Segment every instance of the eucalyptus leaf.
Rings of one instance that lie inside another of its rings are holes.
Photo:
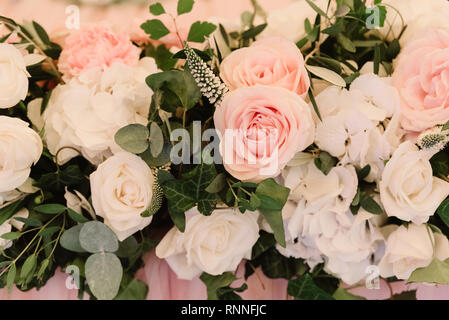
[[[109,253],[97,253],[90,256],[87,260],[85,266],[85,272],[87,281],[90,289],[97,299],[102,300],[112,300],[118,294],[123,273],[123,269],[120,261],[115,254]]]
[[[164,139],[162,131],[158,124],[154,122],[152,122],[150,128],[150,141],[149,141],[151,153],[154,158],[157,158],[161,153],[163,149],[164,145]]]
[[[107,252],[115,252],[118,250],[119,246],[117,238],[114,232],[108,227],[104,224],[100,222],[96,221],[92,221],[84,224],[80,231],[79,238],[81,247],[85,250],[92,253]]]
[[[140,124],[131,124],[125,127],[124,127],[117,131],[115,135],[115,141],[122,149],[131,153],[138,154],[145,152],[149,146],[149,140],[150,135],[149,131],[147,127]]]
[[[80,242],[79,238],[80,232],[83,226],[82,224],[79,224],[65,231],[62,235],[60,241],[60,245],[67,250],[79,253],[83,253],[87,251],[86,250],[82,248]]]

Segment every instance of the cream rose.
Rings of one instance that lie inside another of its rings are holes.
[[[221,137],[220,150],[226,170],[235,177],[241,180],[258,182],[265,178],[278,176],[280,172],[296,153],[305,149],[313,142],[315,128],[310,108],[298,95],[282,88],[257,85],[253,87],[241,88],[227,94],[224,99],[221,106],[217,108],[214,117],[215,126]]]
[[[271,86],[282,87],[296,93],[304,98],[310,86],[310,81],[304,63],[304,59],[301,52],[294,43],[286,39],[279,37],[270,37],[254,42],[250,47],[237,50],[233,52],[224,59],[220,67],[220,76],[229,88],[232,90],[243,87],[249,87],[257,84]]]
[[[419,150],[417,146],[408,141],[400,145],[386,165],[379,186],[381,200],[388,216],[393,216],[405,221],[411,221],[417,224],[425,223],[433,215],[440,204],[449,194],[449,183],[433,176],[432,168],[429,160],[434,153]]]
[[[112,229],[116,234],[119,240],[122,241],[136,232],[143,229],[151,223],[152,217],[143,217],[140,215],[151,207],[153,198],[154,177],[151,170],[145,162],[139,157],[130,153],[122,152],[113,156],[101,164],[94,173],[91,174],[90,178],[93,206],[97,215],[104,218],[104,223]]]
[[[166,259],[170,266],[180,279],[190,280],[204,272],[214,275],[219,275],[228,271],[234,272],[242,259],[250,259],[253,246],[259,237],[258,213],[247,212],[242,214],[237,210],[232,209],[216,210],[209,216],[201,215],[196,207],[186,212],[186,228],[184,234],[174,227],[169,231],[156,248],[156,255],[162,259]]]
[[[0,87],[0,109],[13,107],[22,100],[24,100],[28,92],[28,73],[26,69],[26,63],[20,51],[10,44],[4,43],[0,43],[0,72],[1,76]]]
[[[31,166],[39,160],[43,150],[42,141],[38,134],[29,127],[27,123],[19,119],[5,116],[0,116],[0,193],[12,191],[20,186],[27,181],[31,171]]]
[[[85,158],[95,164],[99,164],[103,159],[123,150],[115,143],[114,136],[119,129],[127,125],[136,123],[146,125],[151,101],[152,91],[145,83],[145,77],[157,71],[157,66],[152,58],[143,58],[137,66],[132,67],[119,63],[114,64],[103,72],[99,69],[94,69],[84,72],[77,78],[73,78],[69,83],[57,87],[53,92],[44,114],[45,130],[44,138],[50,151],[54,156],[61,148],[69,146],[80,150]],[[74,150],[65,149],[60,152],[58,160],[63,163],[78,155]]]
[[[403,49],[395,62],[395,70],[393,74],[393,84],[399,91],[401,98],[402,127],[407,130],[419,132],[432,127],[438,124],[443,124],[449,120],[449,102],[448,98],[449,94],[449,67],[447,63],[449,56],[449,33],[445,31],[428,29],[414,40],[410,42]]]
[[[409,278],[413,271],[419,268],[428,266],[434,258],[441,260],[449,259],[449,241],[444,235],[432,232],[429,226],[424,224],[418,225],[409,223],[408,227],[400,226],[389,235],[387,241],[385,254],[379,264],[380,271],[380,275],[386,278],[395,276],[399,279],[405,280]]]

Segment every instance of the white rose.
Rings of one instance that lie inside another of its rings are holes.
[[[21,101],[24,100],[28,92],[28,73],[26,69],[26,63],[20,51],[10,44],[0,43],[0,72],[1,76],[0,87],[0,109],[13,107]]]
[[[45,128],[45,140],[51,153],[55,155],[61,148],[69,146],[80,150],[85,158],[95,164],[99,164],[103,159],[123,150],[115,143],[114,136],[119,129],[127,125],[136,123],[146,125],[148,116],[152,93],[151,89],[145,83],[145,77],[157,71],[157,67],[153,59],[143,58],[137,66],[132,67],[119,63],[114,64],[103,72],[98,69],[88,70],[65,85],[59,86],[54,90],[44,114]],[[60,152],[58,162],[63,163],[78,155],[74,150],[65,149]]]
[[[272,11],[268,14],[267,21],[268,26],[267,27],[262,34],[262,36],[282,36],[296,43],[306,36],[306,32],[304,26],[304,22],[307,18],[313,25],[317,12],[304,0],[299,0],[284,8]],[[312,0],[316,5],[325,11],[327,10],[328,0]],[[330,11],[331,13],[334,7],[333,3]]]
[[[156,255],[160,258],[166,259],[168,263],[180,279],[190,280],[204,272],[214,275],[219,275],[228,271],[235,271],[241,260],[251,258],[252,247],[259,238],[258,213],[247,212],[243,215],[237,210],[232,209],[216,210],[209,216],[201,215],[196,207],[186,212],[186,228],[184,234],[174,227],[169,231],[156,248]]]
[[[401,17],[399,16],[398,11],[402,16],[407,27],[400,40],[400,43],[403,48],[414,36],[416,34],[430,27],[433,28],[442,28],[449,31],[449,26],[447,22],[447,18],[449,15],[449,2],[446,0],[433,0],[429,1],[415,0],[384,0],[382,3],[388,4],[397,9],[397,11],[387,6],[387,18],[384,27],[379,30],[382,34],[384,36],[390,41],[399,36],[403,26]]]
[[[5,116],[0,116],[0,193],[10,192],[19,187],[26,182],[30,174],[32,165],[38,162],[43,150],[42,140],[36,132],[29,128],[27,123],[19,119]]]
[[[97,215],[104,218],[104,223],[112,229],[116,234],[119,240],[122,241],[138,231],[143,229],[151,223],[153,217],[143,217],[140,215],[151,207],[153,198],[154,177],[151,170],[145,162],[139,157],[130,153],[122,152],[113,156],[98,166],[97,170],[91,174],[90,178],[93,206]]]
[[[428,266],[434,258],[441,260],[449,259],[449,241],[444,235],[432,232],[429,226],[424,224],[418,225],[409,223],[408,227],[402,226],[399,227],[389,235],[386,245],[386,252],[379,265],[381,276],[386,278],[395,276],[399,279],[405,280],[409,278],[413,271],[419,268]]]
[[[409,141],[400,145],[388,162],[382,175],[382,179],[379,184],[381,200],[388,216],[393,216],[405,221],[411,221],[417,224],[425,223],[433,215],[440,204],[449,194],[449,183],[441,179],[434,177],[431,165],[429,161],[434,152],[419,151],[418,147]]]

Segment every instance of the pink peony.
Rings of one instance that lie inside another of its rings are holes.
[[[116,62],[120,62],[130,66],[138,63],[140,50],[131,43],[129,36],[125,33],[114,33],[109,27],[103,26],[94,26],[94,27],[74,33],[66,39],[66,44],[61,54],[58,66],[61,72],[67,77],[77,76],[83,71],[94,68],[100,68],[104,69]]]
[[[221,65],[221,77],[231,90],[242,87],[246,87],[253,86],[257,84],[281,87],[285,88],[298,94],[304,98],[310,86],[310,81],[304,63],[304,59],[301,52],[294,43],[284,38],[278,37],[269,37],[254,42],[252,46],[247,48],[243,48],[235,51],[225,58]]]
[[[237,179],[247,181],[258,182],[266,178],[278,176],[280,172],[296,153],[305,149],[313,142],[315,129],[310,108],[300,96],[283,88],[257,85],[252,87],[238,89],[226,95],[221,106],[217,108],[214,117],[215,126],[221,137],[220,150],[226,170]]]
[[[443,124],[449,120],[449,33],[441,30],[435,30],[429,29],[424,34],[408,44],[403,50],[395,63],[395,70],[392,83],[398,90],[401,97],[402,127],[407,130],[419,132],[432,127],[438,124]]]

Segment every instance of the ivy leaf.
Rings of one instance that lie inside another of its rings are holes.
[[[334,168],[338,161],[337,159],[331,156],[328,152],[322,151],[321,150],[319,157],[315,159],[315,163],[316,167],[326,175]]]
[[[90,289],[97,299],[102,300],[111,300],[116,296],[119,290],[122,277],[123,271],[120,261],[115,254],[109,253],[97,253],[90,256],[87,260],[85,266],[85,272],[87,281]]]
[[[219,173],[214,179],[205,190],[206,191],[209,193],[217,193],[223,190],[225,186],[226,182],[226,175],[223,173]]]
[[[287,290],[288,294],[298,300],[335,300],[331,295],[326,292],[316,285],[312,278],[309,274],[302,275],[302,277],[289,281]]]
[[[235,297],[234,291],[240,292],[246,289],[248,287],[244,286],[237,288],[230,288],[230,286],[237,278],[232,272],[226,272],[221,275],[215,276],[205,273],[200,276],[201,281],[205,284],[207,288],[208,300],[217,300],[226,298],[227,299],[231,298],[235,300],[240,298],[239,296]]]
[[[280,245],[286,247],[284,226],[282,216],[282,209],[286,202],[291,189],[289,189],[278,184],[272,177],[261,182],[256,189],[256,196],[260,199],[261,203],[259,210],[265,218],[272,229],[273,229],[276,240]],[[271,199],[270,202],[266,200]]]
[[[407,283],[415,282],[422,283],[424,282],[429,283],[433,283],[440,284],[449,285],[449,260],[444,261],[444,262],[440,260],[435,258],[427,267],[421,268],[416,269],[411,275],[407,281]]]
[[[154,40],[158,40],[163,37],[169,34],[170,32],[164,24],[158,19],[153,19],[147,21],[141,25],[141,27],[149,36],[150,34],[150,39]]]
[[[191,27],[188,36],[188,41],[192,42],[203,43],[207,37],[208,37],[218,28],[213,24],[208,22],[204,22],[196,21]]]
[[[133,279],[125,288],[114,300],[145,300],[147,296],[149,290],[147,284],[138,279]]]
[[[163,6],[159,2],[152,5],[151,5],[149,9],[151,14],[155,16],[158,16],[162,14],[166,13],[166,12]]]
[[[146,151],[151,143],[148,140],[150,136],[149,130],[146,126],[139,124],[131,124],[124,127],[117,131],[115,135],[115,142],[124,150],[128,152],[136,154],[140,154]]]
[[[359,296],[355,295],[351,293],[345,289],[341,288],[338,288],[333,295],[333,298],[336,300],[366,300],[366,298]]]
[[[194,4],[194,0],[178,0],[177,11],[178,15],[180,15],[191,12]]]
[[[58,192],[66,187],[72,187],[76,186],[80,184],[84,181],[84,174],[80,169],[78,165],[69,165],[58,173],[56,172],[45,174],[39,179],[38,184],[41,189],[51,191]]]
[[[252,253],[251,258],[253,260],[257,258],[271,248],[272,248],[276,245],[276,241],[273,235],[264,231],[261,231],[260,236],[256,243],[255,244],[252,249]]]

